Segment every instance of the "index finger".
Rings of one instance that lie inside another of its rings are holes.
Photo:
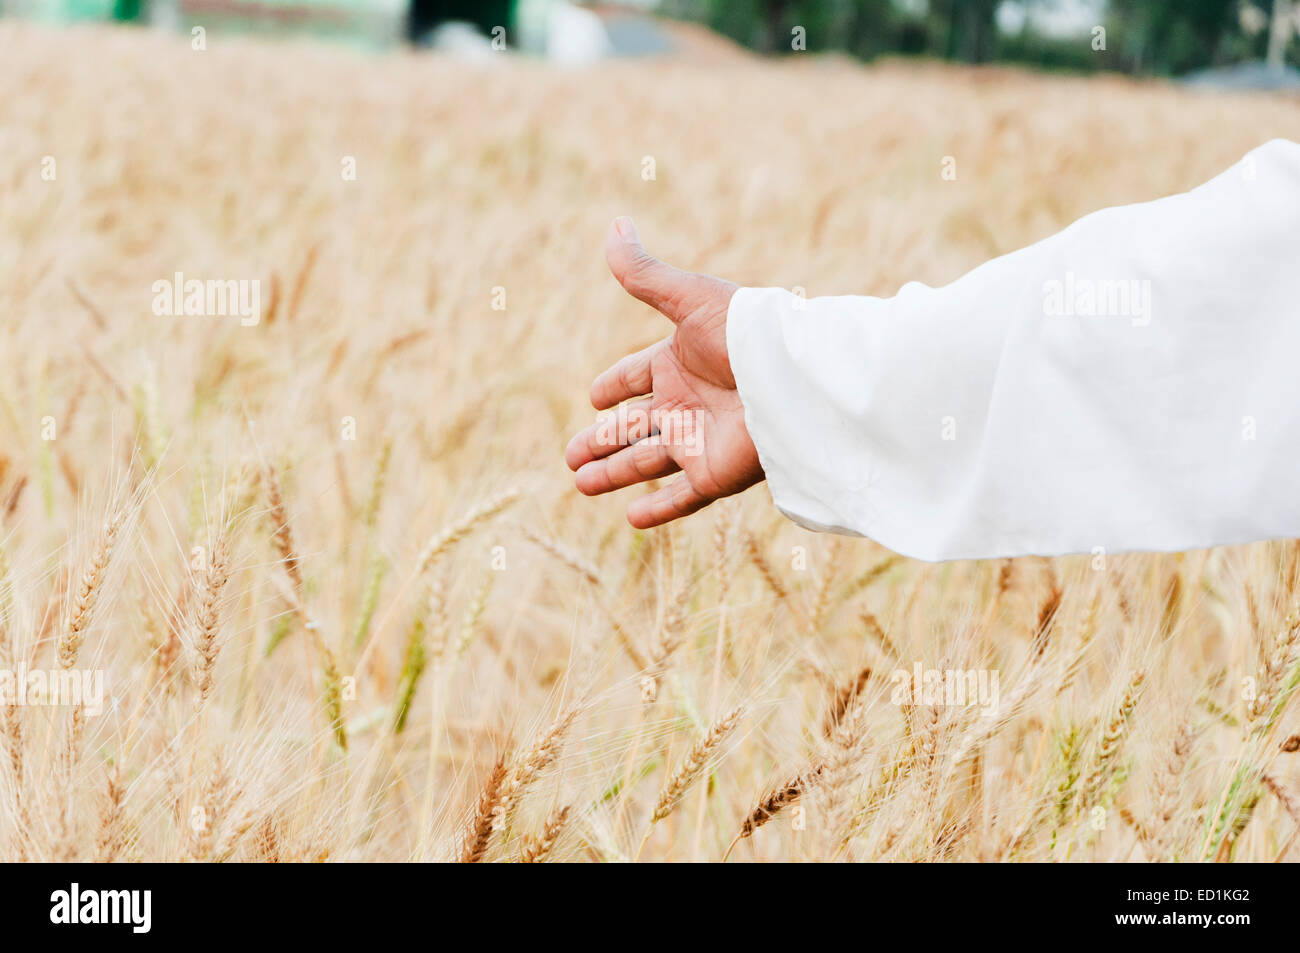
[[[649,394],[652,389],[652,378],[651,367],[653,358],[668,345],[671,338],[666,338],[642,350],[621,359],[597,377],[591,387],[591,401],[596,410],[608,409],[628,399]]]

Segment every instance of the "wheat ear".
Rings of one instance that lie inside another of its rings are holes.
[[[568,805],[552,812],[545,821],[542,831],[537,836],[529,836],[524,839],[520,855],[520,863],[535,863],[544,862],[552,852],[567,823],[571,810]]]
[[[67,670],[75,666],[86,629],[110,562],[122,522],[122,515],[119,510],[113,514],[104,525],[90,560],[84,569],[81,581],[73,602],[69,622],[58,642],[57,653],[60,665]]]
[[[740,840],[751,837],[754,832],[766,824],[783,810],[796,802],[802,795],[805,789],[806,783],[803,775],[797,775],[767,793],[754,807],[743,822],[741,829],[727,849],[723,858],[724,863],[736,845]],[[811,773],[814,777],[820,774],[821,769],[817,768]]]
[[[739,705],[712,724],[706,732],[700,737],[660,792],[652,816],[652,825],[668,817],[686,792],[698,778],[706,766],[709,759],[736,726],[744,712],[744,705]]]
[[[195,642],[197,658],[194,673],[195,683],[198,688],[201,700],[206,700],[210,695],[213,685],[213,673],[219,649],[217,641],[221,620],[221,600],[229,575],[228,554],[224,536],[219,536],[214,543],[210,559],[203,577],[199,592],[199,605],[196,617],[196,629]]]
[[[417,559],[417,570],[421,574],[436,562],[478,525],[489,520],[517,501],[521,494],[519,489],[512,488],[492,498],[482,505],[474,509],[464,518],[441,531],[429,540]]]
[[[506,825],[529,787],[558,757],[564,736],[574,721],[578,712],[577,707],[570,707],[561,713],[551,725],[535,739],[533,746],[526,757],[516,765],[502,794],[497,826],[502,827]]]
[[[467,863],[478,863],[484,859],[491,841],[502,796],[502,791],[508,772],[507,756],[503,754],[498,757],[480,793],[479,798],[463,839],[458,862]]]

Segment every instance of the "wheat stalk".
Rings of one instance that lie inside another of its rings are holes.
[[[547,818],[539,835],[524,837],[520,853],[520,863],[538,863],[546,861],[557,843],[567,823],[571,810],[568,805],[553,811]]]
[[[571,706],[563,711],[545,731],[539,734],[528,754],[514,765],[507,784],[502,792],[497,817],[496,829],[502,829],[507,826],[514,812],[518,807],[528,789],[537,779],[558,757],[564,736],[572,725],[578,713],[577,706]]]
[[[90,559],[83,571],[80,583],[72,604],[69,622],[60,637],[57,648],[58,659],[61,666],[67,670],[76,667],[79,652],[89,620],[105,578],[123,520],[123,513],[119,510],[109,517],[102,530]]]
[[[829,739],[839,727],[846,713],[862,692],[872,674],[870,667],[863,667],[855,677],[835,689],[831,704],[823,723],[823,734]]]
[[[196,648],[197,661],[194,667],[194,678],[201,700],[207,700],[213,688],[213,674],[218,653],[218,636],[220,628],[222,595],[229,578],[228,554],[224,535],[219,535],[213,544],[212,551],[204,572],[199,590],[199,602],[196,615],[194,640]]]
[[[427,542],[416,561],[417,573],[424,573],[450,551],[453,547],[467,536],[480,524],[488,521],[506,509],[519,499],[521,492],[518,488],[512,488],[488,500],[473,510],[464,518],[439,532]]]
[[[540,535],[525,527],[520,527],[520,531],[524,536],[563,564],[586,579],[597,590],[597,603],[606,617],[617,639],[638,671],[644,671],[650,668],[650,663],[604,597],[604,581],[596,566],[557,541]]]
[[[1079,790],[1079,805],[1081,810],[1094,805],[1102,798],[1104,785],[1111,779],[1116,757],[1130,725],[1132,716],[1146,675],[1144,671],[1138,670],[1132,676],[1116,710],[1099,737],[1090,770]]]
[[[662,788],[656,801],[651,820],[652,825],[668,817],[684,795],[699,777],[713,754],[737,725],[745,710],[745,705],[739,705],[713,723],[696,742]]]
[[[458,859],[463,863],[477,863],[483,861],[486,856],[496,824],[496,819],[503,793],[503,789],[508,773],[508,758],[503,754],[497,758],[480,792],[476,806],[464,835]]]
[[[269,508],[268,513],[272,527],[272,539],[280,558],[281,563],[290,580],[301,612],[304,587],[299,558],[294,543],[294,539],[276,470],[273,465],[267,464],[264,468],[263,473]]]
[[[122,830],[124,790],[120,777],[120,764],[114,763],[107,774],[105,795],[100,815],[100,825],[96,843],[96,862],[101,863],[110,863],[115,860],[123,845],[123,834]]]
[[[757,830],[765,825],[784,809],[794,804],[804,793],[810,781],[822,775],[823,767],[819,766],[814,768],[806,775],[796,775],[763,796],[745,818],[740,830],[723,856],[724,863],[739,840],[751,837]]]
[[[787,602],[788,594],[759,548],[757,541],[751,533],[746,532],[743,537],[743,544],[751,562],[758,570],[766,585],[780,601]]]

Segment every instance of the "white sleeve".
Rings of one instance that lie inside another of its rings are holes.
[[[1274,139],[1210,182],[1184,194],[1093,213],[1046,240],[988,262],[943,288],[907,283],[893,298],[850,296],[804,299],[778,288],[743,288],[733,296],[727,320],[728,350],[750,430],[777,508],[807,529],[863,534],[904,555],[930,560],[1129,550],[1169,551],[1300,535],[1300,144]]]

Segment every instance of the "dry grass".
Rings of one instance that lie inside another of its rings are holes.
[[[609,361],[665,331],[605,274],[601,234],[614,214],[633,213],[652,249],[672,262],[754,284],[802,285],[810,293],[890,293],[906,280],[941,282],[1098,208],[1192,187],[1271,136],[1300,137],[1295,101],[1200,97],[1162,86],[892,64],[864,69],[835,61],[613,64],[593,73],[555,73],[525,62],[480,69],[408,54],[373,61],[330,50],[220,41],[198,54],[180,37],[90,29],[55,33],[3,22],[0,44],[0,354],[6,374],[0,394],[0,645],[5,665],[103,669],[111,702],[98,717],[76,707],[6,706],[0,714],[0,855],[33,859],[721,859],[847,859],[1294,859],[1300,793],[1295,714],[1300,547],[1282,542],[1187,554],[929,565],[900,560],[869,541],[817,538],[780,519],[762,488],[670,530],[638,534],[622,520],[623,499],[581,500],[560,457],[566,434],[590,419],[585,385]],[[154,317],[151,284],[179,270],[191,277],[262,280],[263,319]],[[1002,694],[991,712],[892,697],[891,671],[923,667],[996,670]],[[957,158],[958,181],[939,179],[946,155]],[[339,175],[344,156],[356,157],[357,181]]]

